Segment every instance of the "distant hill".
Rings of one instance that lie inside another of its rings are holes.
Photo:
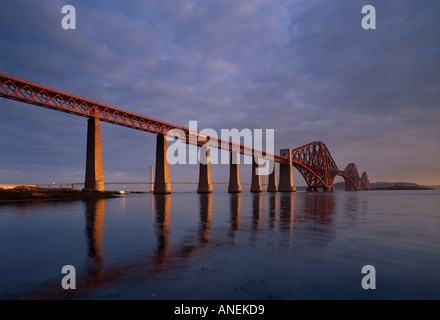
[[[375,182],[370,184],[370,190],[440,190],[440,186],[429,186],[418,185],[417,183],[401,182]],[[345,182],[338,182],[333,185],[336,190],[345,190]],[[296,188],[299,190],[306,190],[306,186],[300,186]]]
[[[426,186],[420,185],[416,183],[400,182],[377,182],[373,183],[370,183],[370,189],[373,190],[433,190],[435,189]]]

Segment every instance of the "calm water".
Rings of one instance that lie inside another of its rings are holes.
[[[0,299],[16,298],[145,299],[440,299],[440,191],[389,191],[341,192],[252,194],[247,192],[237,195],[220,192],[209,195],[199,195],[195,193],[175,193],[167,196],[133,195],[108,200],[4,203],[0,204]],[[75,265],[77,276],[77,290],[71,293],[61,289],[61,270],[64,265]],[[376,290],[363,290],[361,285],[363,265],[373,265],[376,270]]]

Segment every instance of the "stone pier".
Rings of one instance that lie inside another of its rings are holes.
[[[272,171],[269,175],[269,181],[267,189],[267,192],[277,192],[278,190],[276,176],[276,168],[275,163],[274,161],[270,161],[269,164],[271,167],[269,168],[273,170]]]
[[[101,141],[100,136],[100,122],[99,118],[92,117],[88,119],[87,134],[87,141],[86,170],[85,177],[84,190],[91,191],[104,191],[104,185],[102,167]]]
[[[229,193],[240,193],[241,191],[240,179],[239,174],[239,163],[238,165],[239,157],[238,159],[239,155],[236,151],[231,151],[230,154],[230,172],[228,190]]]
[[[262,192],[262,188],[261,183],[259,172],[259,158],[253,157],[252,158],[252,176],[251,187],[250,192]]]
[[[212,186],[210,172],[209,148],[209,147],[206,143],[205,145],[204,144],[200,149],[200,157],[199,180],[197,192],[197,193],[201,194],[206,193],[212,193]]]
[[[154,187],[154,194],[167,194],[171,193],[171,189],[170,185],[169,176],[167,156],[167,146],[166,135],[162,134],[157,134],[156,153],[156,167]]]
[[[280,179],[278,191],[283,192],[295,192],[296,188],[293,183],[292,170],[291,154],[292,150],[290,149],[283,149],[279,151],[282,156],[287,156],[287,163],[285,164],[280,164]]]

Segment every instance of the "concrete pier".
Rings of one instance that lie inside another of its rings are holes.
[[[269,181],[267,189],[267,192],[277,192],[278,190],[277,182],[276,177],[276,169],[275,162],[273,161],[269,161],[272,171],[269,175]]]
[[[307,187],[307,192],[315,192],[319,191],[319,188],[317,187],[315,187],[311,186],[313,187]]]
[[[230,154],[230,172],[228,190],[229,193],[239,193],[241,192],[241,188],[239,172],[239,167],[238,160],[239,154],[235,151],[231,151]]]
[[[167,146],[166,135],[162,134],[157,134],[156,151],[156,167],[154,189],[154,194],[167,194],[171,193],[170,183],[169,178],[168,164],[167,157]]]
[[[201,194],[208,193],[212,193],[212,186],[210,172],[209,149],[209,145],[205,145],[200,148],[200,158],[199,177],[199,181],[198,186],[197,193]]]
[[[280,164],[280,179],[278,191],[283,192],[294,192],[296,191],[296,187],[294,186],[292,174],[291,150],[291,149],[283,149],[279,151],[282,156],[287,156],[287,163],[285,164]]]
[[[252,157],[252,174],[251,187],[250,192],[262,192],[262,188],[261,183],[259,172],[259,158]]]
[[[86,170],[85,177],[84,190],[93,191],[104,191],[104,185],[102,167],[101,141],[100,136],[100,122],[99,118],[93,118],[88,118],[87,135],[87,141]]]

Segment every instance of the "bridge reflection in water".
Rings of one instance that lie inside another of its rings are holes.
[[[104,248],[103,249],[102,239],[103,235],[102,234],[104,215],[105,205],[105,199],[90,199],[85,201],[85,206],[86,224],[85,233],[87,238],[89,262],[89,269],[92,274],[98,276],[103,269],[105,265]]]
[[[211,256],[215,256],[217,252],[225,252],[234,247],[249,248],[274,252],[278,255],[289,256],[297,250],[305,250],[323,246],[333,238],[332,225],[332,216],[335,198],[335,193],[288,193],[267,194],[257,193],[245,195],[236,193],[221,196],[221,206],[215,206],[213,211],[213,199],[216,199],[216,194],[198,194],[198,214],[187,218],[199,221],[192,227],[181,228],[173,218],[179,218],[181,202],[172,203],[174,195],[164,194],[151,196],[150,204],[146,204],[147,211],[154,210],[151,220],[154,233],[155,244],[151,247],[143,249],[141,253],[131,256],[132,261],[107,264],[103,235],[106,199],[84,201],[85,217],[85,232],[88,249],[88,262],[83,270],[77,270],[77,294],[88,294],[95,289],[112,286],[126,279],[151,279],[161,273],[169,271],[175,272],[182,268],[184,269],[193,264],[192,258],[200,257],[207,253]],[[53,298],[65,296],[65,292],[59,287],[59,278],[44,283],[43,287],[31,292],[20,293],[20,297],[29,298]],[[228,207],[224,200],[229,201],[229,211],[223,209]],[[133,199],[119,199],[128,202]],[[190,195],[192,201],[195,195]],[[173,229],[178,231],[173,235]]]
[[[268,235],[272,234],[274,238],[279,238],[279,243],[273,243],[273,246],[288,248],[287,253],[291,253],[296,244],[300,248],[325,245],[332,237],[331,217],[335,204],[335,198],[333,194],[327,193],[302,194],[288,193],[271,194],[265,195],[258,193],[245,197],[246,207],[251,209],[243,217],[243,195],[239,193],[229,194],[229,216],[227,220],[228,226],[224,231],[224,226],[212,223],[212,202],[215,195],[209,194],[199,194],[199,218],[197,229],[191,228],[187,230],[188,234],[170,248],[170,239],[173,235],[170,226],[173,215],[178,215],[178,211],[171,213],[172,207],[172,195],[154,195],[155,210],[156,254],[156,262],[162,264],[177,258],[188,258],[213,243],[216,248],[229,245],[243,245],[242,237],[248,234],[248,246],[255,247],[262,245],[267,246],[266,239],[268,243],[273,242]],[[295,198],[300,198],[300,200],[295,208]],[[266,233],[264,237],[259,237],[262,232]],[[217,210],[215,214],[225,213]]]
[[[156,255],[157,259],[156,262],[162,264],[166,259],[168,247],[169,223],[169,214],[171,197],[168,193],[163,195],[157,195],[155,198],[155,209],[156,213],[155,218],[155,231],[157,239],[157,251]]]

